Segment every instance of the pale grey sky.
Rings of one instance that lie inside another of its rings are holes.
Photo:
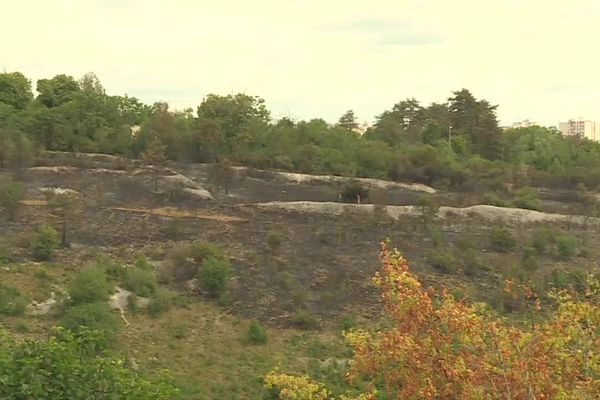
[[[21,71],[34,80],[63,73],[79,77],[90,70],[96,73],[109,93],[134,95],[147,102],[165,100],[177,108],[198,105],[207,93],[229,94],[242,91],[264,97],[276,118],[288,114],[296,118],[322,117],[333,122],[347,109],[354,109],[360,120],[372,121],[373,117],[405,97],[414,97],[425,103],[446,100],[451,91],[466,87],[477,96],[499,105],[498,115],[504,125],[526,118],[551,125],[573,116],[600,120],[600,72],[597,40],[600,36],[600,0],[267,0],[239,1],[217,0],[0,0],[2,10],[0,68]]]

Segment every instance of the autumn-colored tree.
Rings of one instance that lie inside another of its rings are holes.
[[[600,282],[589,276],[585,301],[580,301],[566,291],[552,293],[558,305],[555,315],[541,324],[533,321],[528,329],[512,326],[503,320],[490,317],[481,305],[458,301],[446,291],[424,290],[416,277],[410,271],[406,260],[396,251],[391,251],[384,244],[381,254],[383,269],[373,280],[382,290],[381,298],[387,315],[392,324],[390,329],[378,332],[354,331],[345,334],[347,339],[354,349],[354,358],[348,378],[350,383],[368,382],[371,389],[359,399],[478,400],[526,400],[541,399],[588,400],[600,398]],[[267,388],[279,390],[279,399],[333,399],[321,386],[289,376],[271,373],[265,379]],[[518,287],[508,280],[506,291],[515,297],[520,291],[534,313],[540,309],[540,302],[530,289],[524,286]]]

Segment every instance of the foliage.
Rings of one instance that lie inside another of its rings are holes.
[[[50,260],[54,252],[57,248],[59,244],[59,239],[58,232],[48,225],[42,225],[33,236],[31,242],[31,249],[32,249],[34,258],[41,261]]]
[[[169,383],[168,377],[164,374],[158,380],[146,378],[125,365],[122,360],[117,359],[109,354],[97,354],[94,350],[103,339],[103,335],[93,331],[83,331],[77,335],[58,328],[50,338],[42,340],[15,341],[3,335],[0,347],[0,398],[8,400],[80,400],[89,399],[91,395],[98,400],[145,400],[149,399],[162,400],[174,399],[179,391]]]
[[[541,210],[542,206],[542,203],[540,199],[536,190],[532,188],[521,188],[515,192],[515,197],[513,203],[515,207],[533,210]]]
[[[305,330],[311,330],[319,328],[319,322],[317,318],[311,313],[308,310],[302,309],[295,312],[291,317],[291,321],[297,328]]]
[[[167,290],[162,288],[158,288],[155,292],[153,297],[150,300],[148,304],[148,311],[149,315],[155,318],[159,316],[163,313],[169,310],[172,306],[173,302],[171,294]]]
[[[90,302],[79,304],[71,307],[67,310],[61,320],[61,325],[66,328],[74,332],[79,332],[86,329],[101,331],[105,334],[104,338],[108,341],[112,340],[119,328],[119,321],[117,317],[106,302]]]
[[[434,268],[443,273],[450,274],[455,273],[458,268],[457,262],[455,258],[451,252],[447,250],[443,251],[434,251],[428,254],[428,259],[430,263]]]
[[[28,304],[28,299],[24,296],[21,293],[17,288],[0,283],[0,315],[23,315],[25,311]]]
[[[357,180],[353,180],[343,186],[340,196],[341,196],[341,201],[345,203],[363,203],[367,202],[369,195],[370,189],[361,183]]]
[[[151,297],[156,290],[157,286],[156,279],[153,272],[149,270],[136,267],[127,269],[124,280],[125,288],[129,290],[138,296],[145,297]]]
[[[507,229],[499,227],[494,227],[490,233],[490,242],[494,250],[505,253],[513,251],[516,247],[516,240],[512,233]]]
[[[554,291],[551,296],[557,303],[557,311],[551,318],[542,322],[532,322],[529,329],[519,328],[483,312],[480,306],[457,300],[446,291],[425,290],[411,272],[405,259],[396,251],[391,251],[384,245],[381,255],[383,269],[373,280],[381,289],[384,309],[390,321],[389,327],[375,332],[355,331],[346,334],[346,339],[353,348],[354,356],[348,378],[352,385],[368,383],[368,389],[358,398],[367,399],[501,399],[528,400],[533,398],[585,400],[600,397],[600,338],[598,331],[600,324],[600,282],[591,276],[587,278],[587,295],[584,301],[579,301],[566,291]],[[280,399],[332,399],[323,385],[310,382],[308,378],[282,375],[274,371],[265,378],[266,387],[274,390]],[[510,297],[522,296],[534,313],[541,309],[541,302],[528,286],[518,286],[507,280],[505,291]]]
[[[218,297],[225,293],[232,271],[231,265],[228,260],[213,258],[215,257],[208,257],[201,264],[198,274],[198,281],[202,289],[208,292],[211,297]]]
[[[229,160],[225,158],[220,158],[217,162],[212,164],[209,169],[208,174],[208,181],[213,184],[215,188],[217,193],[222,189],[223,189],[226,194],[228,194],[236,176],[236,172]]]
[[[256,320],[252,320],[249,325],[246,333],[246,337],[249,342],[255,344],[266,344],[268,337],[266,328],[257,321]]]
[[[20,201],[24,199],[25,191],[25,187],[23,183],[16,181],[9,180],[4,182],[0,180],[0,206],[6,210],[9,220],[14,220],[15,217],[20,206]]]
[[[280,249],[282,242],[281,234],[277,232],[273,231],[269,231],[267,237],[267,242],[269,249],[272,253],[275,253]]]
[[[113,288],[112,284],[108,281],[106,273],[104,269],[97,267],[87,267],[80,272],[68,283],[68,292],[71,304],[76,305],[91,303],[104,302],[108,301]]]
[[[426,193],[420,196],[417,202],[416,208],[419,213],[424,226],[429,226],[436,216],[439,210],[439,205],[435,199],[431,195]]]
[[[577,246],[577,238],[571,235],[563,234],[555,238],[557,248],[560,258],[564,259],[568,259],[575,255]]]

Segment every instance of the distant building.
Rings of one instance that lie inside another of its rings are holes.
[[[566,136],[575,136],[595,141],[600,141],[600,122],[590,120],[586,120],[579,118],[581,119],[572,119],[565,122],[559,122],[559,129],[562,134]]]
[[[541,124],[528,120],[530,119],[525,119],[525,120],[513,123],[511,128],[525,128],[537,126],[541,126]]]

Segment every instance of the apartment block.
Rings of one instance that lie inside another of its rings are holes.
[[[565,122],[559,122],[559,129],[563,135],[568,136],[576,136],[589,139],[595,141],[600,141],[600,122],[590,120],[578,119],[572,119]]]

